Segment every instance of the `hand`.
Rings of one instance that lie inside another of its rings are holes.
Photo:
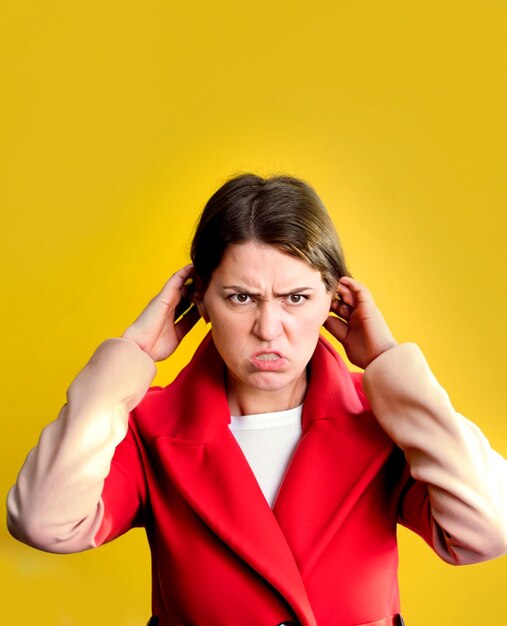
[[[133,340],[156,361],[162,361],[173,353],[183,338],[191,329],[200,318],[197,308],[190,299],[189,286],[184,283],[193,276],[193,266],[189,264],[171,276],[160,291],[149,303],[132,325],[127,328],[121,337]],[[181,314],[182,318],[177,321]]]
[[[377,307],[369,290],[357,280],[345,276],[339,279],[337,290],[337,298],[333,299],[331,306],[331,312],[335,313],[340,319],[334,316],[329,316],[323,326],[343,345],[348,358],[353,364],[364,369],[378,356],[384,351],[397,344],[380,311]]]

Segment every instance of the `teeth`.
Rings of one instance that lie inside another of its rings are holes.
[[[277,354],[273,353],[266,353],[257,356],[257,359],[262,360],[268,361],[272,361],[277,359],[280,358]]]

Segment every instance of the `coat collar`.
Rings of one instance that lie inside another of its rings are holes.
[[[321,336],[309,366],[309,383],[302,413],[303,434],[285,475],[273,511],[269,506],[246,459],[229,428],[230,416],[224,384],[225,367],[209,333],[197,350],[189,364],[171,384],[157,394],[157,411],[149,411],[149,401],[146,410],[159,421],[152,435],[160,459],[183,497],[207,525],[246,562],[285,597],[304,626],[315,626],[315,620],[305,588],[304,577],[313,567],[368,482],[376,474],[387,453],[377,457],[379,428],[375,420],[368,419],[368,408],[357,381],[327,341]],[[361,431],[361,445],[366,454],[354,454],[357,443],[357,419],[367,425]]]
[[[168,435],[181,439],[206,442],[214,437],[217,431],[229,425],[231,420],[225,387],[225,365],[217,351],[210,331],[199,346],[190,362],[180,373],[173,383],[164,389],[166,409],[178,419],[167,421],[167,415],[162,416],[162,422],[157,425],[158,429]],[[320,336],[312,358],[308,366],[309,382],[303,408],[302,421],[303,435],[307,432],[314,421],[346,415],[355,415],[369,407],[366,397],[343,361],[325,338]],[[184,414],[186,419],[180,419]]]

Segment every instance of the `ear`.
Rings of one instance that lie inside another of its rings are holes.
[[[327,291],[328,295],[330,299],[330,302],[328,311],[326,311],[324,319],[322,323],[323,325],[331,313],[336,313],[336,310],[335,310],[338,299],[338,294],[336,290],[331,289]]]
[[[200,278],[196,277],[194,279],[195,285],[192,296],[192,301],[196,306],[200,315],[206,323],[209,323],[209,318],[204,301],[204,295],[205,291],[204,284]]]

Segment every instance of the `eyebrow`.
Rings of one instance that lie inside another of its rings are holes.
[[[237,285],[223,285],[221,289],[228,290],[232,290],[254,296],[260,296],[261,294],[257,292],[257,293],[243,286]],[[286,292],[274,293],[275,297],[287,296],[291,295],[298,294],[305,291],[315,291],[315,289],[310,287],[297,287]]]

